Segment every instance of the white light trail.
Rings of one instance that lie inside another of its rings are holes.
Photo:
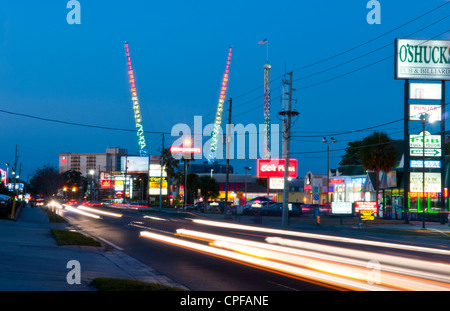
[[[101,217],[95,214],[89,213],[85,211],[73,207],[68,205],[63,205],[65,206],[65,210],[71,211],[82,215],[98,219],[102,218]]]
[[[263,268],[264,270],[276,271],[298,277],[310,279],[332,285],[354,290],[366,290],[364,291],[374,290],[378,291],[391,289],[378,285],[370,284],[361,281],[349,279],[348,278],[329,274],[323,272],[307,269],[261,258],[251,256],[222,249],[201,244],[149,232],[147,231],[141,231],[141,236],[147,238],[161,242],[197,251],[211,255],[220,257]]]
[[[363,281],[368,281],[372,270],[367,268],[367,262],[376,260],[383,263],[380,272],[380,279],[384,285],[403,290],[450,290],[450,265],[402,257],[336,247],[307,242],[297,241],[273,237],[266,238],[266,242],[290,246],[288,247],[234,238],[202,232],[183,229],[177,229],[177,235],[209,241],[211,246],[217,247],[260,258],[325,272]]]
[[[415,251],[446,255],[450,255],[450,250],[432,248],[400,244],[359,239],[349,238],[334,236],[308,233],[297,231],[293,231],[260,227],[218,222],[198,219],[193,219],[193,222],[206,225],[226,228],[243,230],[273,234],[277,234],[294,236],[317,239],[347,243],[368,245],[381,247],[392,248]]]
[[[87,207],[83,205],[80,205],[76,208],[83,210],[95,213],[111,216],[116,217],[122,217],[123,215],[121,214],[109,212],[101,210],[88,207]]]

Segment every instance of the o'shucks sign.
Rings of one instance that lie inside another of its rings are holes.
[[[435,80],[450,80],[450,41],[446,40],[407,39],[396,39],[395,50],[395,79]]]

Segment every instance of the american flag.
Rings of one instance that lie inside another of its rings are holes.
[[[265,39],[261,41],[258,41],[258,44],[264,44],[268,42],[268,41],[269,40]]]

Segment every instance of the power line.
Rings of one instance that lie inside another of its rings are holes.
[[[292,71],[296,71],[306,69],[322,63],[343,55],[348,53],[379,39],[387,35],[408,25],[430,14],[435,11],[436,11],[449,4],[450,2],[445,3],[435,8],[430,10],[419,16],[410,20],[409,21],[386,32],[378,36],[344,51],[310,64],[299,67],[292,70]],[[258,90],[261,90],[262,87],[258,87],[237,96],[232,97],[236,100],[236,99],[252,93]],[[448,15],[442,19],[423,28],[413,33],[414,34],[428,28],[444,19],[448,18]],[[283,74],[271,80],[274,81],[283,77]],[[259,99],[262,95],[256,98],[246,102],[247,103]],[[363,57],[365,55],[355,58],[357,59]],[[385,48],[385,46],[381,48]]]

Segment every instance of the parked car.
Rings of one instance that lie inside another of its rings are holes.
[[[11,207],[11,199],[9,196],[5,195],[0,195],[0,218],[7,218],[9,213],[10,213]]]
[[[322,215],[327,216],[331,214],[331,204],[323,204],[319,206],[319,215]]]

